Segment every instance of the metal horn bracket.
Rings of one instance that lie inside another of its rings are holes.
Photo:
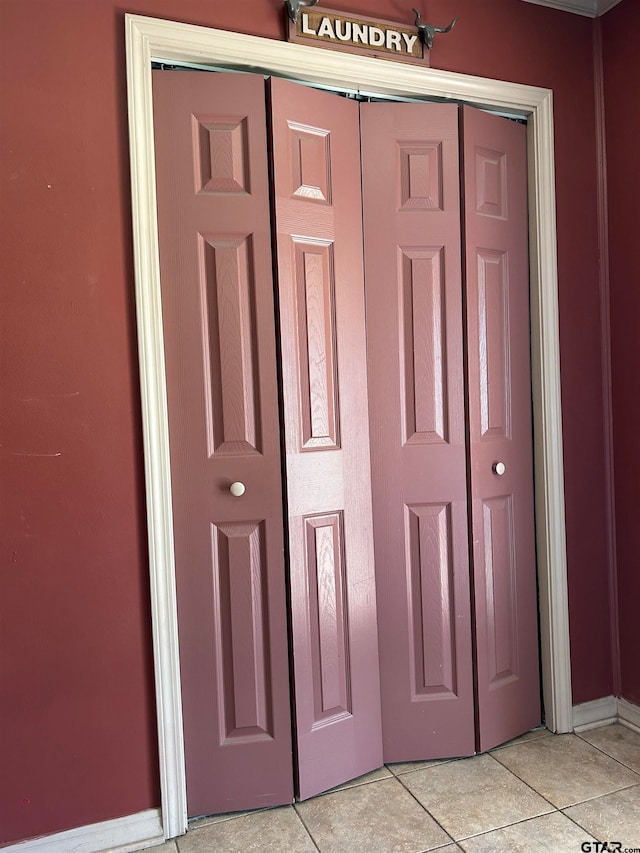
[[[296,25],[300,9],[304,7],[311,7],[316,5],[320,0],[285,0],[285,6],[289,17],[294,24]]]
[[[446,33],[452,30],[459,17],[454,18],[450,24],[446,27],[439,27],[429,24],[421,23],[421,12],[414,7],[412,10],[416,16],[415,24],[418,29],[421,40],[428,50],[432,50],[434,39],[436,34],[441,33]]]

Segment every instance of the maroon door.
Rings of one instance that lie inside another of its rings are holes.
[[[458,109],[452,105],[400,104],[362,104],[362,148],[371,448],[384,745],[384,761],[400,761],[472,754],[475,743],[470,611],[463,358],[458,137]]]
[[[264,82],[261,76],[153,72],[161,278],[169,422],[179,636],[186,760],[188,811],[190,816],[292,802],[293,798],[281,482],[280,435],[276,365]],[[247,491],[236,498],[229,488],[240,481]]]
[[[540,724],[540,705],[537,604],[533,490],[527,218],[526,128],[520,124],[465,107],[463,111],[467,318],[471,504],[475,601],[477,688],[480,750],[484,751]]]
[[[524,126],[464,107],[464,247],[460,235],[458,108],[447,105],[366,104],[361,107],[371,445],[383,719],[384,757],[391,761],[469,754],[475,750],[473,668],[475,646],[477,743],[483,751],[540,723],[537,610],[532,463],[527,236],[526,133]],[[466,288],[463,312],[460,272],[461,253],[465,259]],[[468,434],[465,438],[464,384],[467,383]],[[471,634],[470,585],[473,591],[475,635]],[[469,584],[469,547],[472,551],[473,583]]]
[[[291,802],[292,773],[281,477],[285,472],[298,786],[302,799],[380,766],[383,760],[397,761],[471,754],[475,743],[469,557],[469,509],[472,523],[479,741],[483,750],[539,723],[531,442],[526,221],[525,134],[519,125],[464,109],[466,314],[462,305],[458,109],[450,105],[369,104],[362,107],[363,200],[361,195],[359,110],[354,102],[278,80],[270,81],[275,224],[270,219],[264,82],[260,76],[154,72],[161,275],[189,815],[196,815]],[[272,227],[275,231],[283,410],[279,415],[271,246]],[[369,438],[362,254],[362,200],[367,283]],[[376,567],[373,559],[371,477],[373,481]],[[468,382],[468,428],[465,421],[464,382]]]
[[[300,798],[305,798],[382,765],[373,544],[372,539],[364,309],[358,107],[355,102],[273,78],[271,82],[275,215],[282,357],[282,367],[296,729]]]

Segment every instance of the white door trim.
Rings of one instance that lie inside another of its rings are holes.
[[[152,614],[163,826],[166,839],[186,832],[187,819],[172,521],[172,506],[157,227],[151,61],[269,73],[304,82],[370,94],[454,99],[528,118],[532,336],[532,365],[537,536],[543,687],[547,726],[555,732],[572,731],[572,720],[566,560],[558,319],[553,120],[551,90],[453,73],[140,16],[126,15],[127,76],[132,192],[134,256],[151,583]]]

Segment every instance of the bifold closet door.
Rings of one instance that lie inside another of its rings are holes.
[[[472,754],[475,748],[470,599],[463,353],[458,125],[456,105],[362,103],[361,107],[364,220],[371,447],[384,747],[384,761],[405,761]]]
[[[296,735],[300,798],[306,798],[382,765],[382,756],[374,566],[372,535],[365,334],[358,104],[352,101],[274,78],[270,82],[272,109],[273,161],[282,370]]]
[[[465,209],[461,211],[458,108],[452,105],[363,104],[276,79],[265,85],[262,76],[183,72],[153,72],[164,357],[166,367],[179,637],[189,816],[292,802],[294,762],[300,798],[306,798],[380,766],[386,762],[473,754],[476,744],[476,714],[483,751],[539,723],[536,586],[533,523],[526,220],[526,146],[523,127],[464,108]],[[477,700],[475,707],[471,596],[475,604]],[[292,657],[295,761],[292,756],[289,652]],[[368,350],[365,341],[363,210]],[[462,257],[466,267],[466,304],[462,283]],[[468,242],[462,251],[461,214]]]
[[[167,387],[178,617],[188,808],[190,816],[292,802],[293,794],[280,446],[264,82],[261,76],[181,72],[153,72],[160,264]],[[247,489],[242,496],[233,496],[230,485],[239,482]]]
[[[532,455],[527,206],[526,127],[467,107],[462,110],[463,137],[462,180],[459,169],[458,108],[451,105],[365,104],[361,106],[369,378],[376,561],[385,761],[460,755],[486,750],[540,724],[540,701]],[[465,191],[460,233],[460,182]],[[461,257],[466,281],[461,285]]]
[[[471,511],[475,605],[479,747],[482,752],[540,724],[537,597],[533,486],[527,204],[526,126],[464,106],[463,113],[466,262]]]

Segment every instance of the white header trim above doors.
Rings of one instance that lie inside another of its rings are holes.
[[[151,70],[151,60],[274,74],[294,80],[373,95],[452,99],[528,117],[530,220],[532,350],[538,570],[539,575],[543,686],[547,726],[561,733],[572,729],[559,352],[552,92],[545,89],[424,68],[140,16],[126,15],[126,35],[135,277],[146,483],[153,632],[163,825],[166,839],[186,832],[187,816],[176,599],[168,428],[158,246]]]

